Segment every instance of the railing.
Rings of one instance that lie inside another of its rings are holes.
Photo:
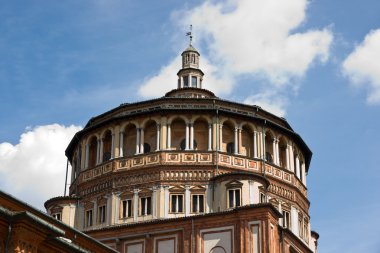
[[[251,171],[289,183],[297,187],[304,196],[306,196],[307,192],[305,187],[299,179],[290,171],[272,164],[265,163],[259,159],[252,159],[245,157],[233,155],[225,153],[218,153],[211,151],[158,151],[158,152],[136,155],[132,157],[126,157],[116,158],[103,163],[93,168],[81,172],[80,178],[80,182],[92,180],[112,172],[134,170],[146,167],[165,165],[186,165],[201,166],[206,165],[215,167],[218,160],[218,166],[223,167],[233,168],[245,171]],[[216,155],[218,155],[218,159],[216,159]],[[203,173],[201,169],[199,173]],[[265,165],[265,173],[264,170],[264,163]]]

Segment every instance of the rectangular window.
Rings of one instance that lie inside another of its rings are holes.
[[[192,212],[195,213],[203,213],[204,211],[204,195],[202,194],[196,194],[192,195]]]
[[[126,200],[123,200],[122,203],[122,218],[132,217],[132,200],[130,199]]]
[[[98,220],[99,224],[105,223],[106,221],[106,207],[104,204],[102,207],[101,205],[98,209]]]
[[[282,211],[283,217],[283,227],[286,228],[290,228],[290,213],[287,211]]]
[[[304,238],[307,242],[309,238],[308,233],[308,223],[307,219],[304,219],[304,225],[303,223],[304,228],[303,230],[304,234]]]
[[[183,87],[189,87],[189,76],[183,76]]]
[[[192,76],[191,80],[192,84],[191,82],[193,88],[194,86],[196,89],[197,85],[197,77],[193,76]]]
[[[151,197],[144,197],[140,198],[140,215],[150,215],[151,213]]]
[[[303,230],[302,217],[300,213],[299,215],[298,224],[299,231],[299,235],[302,239],[303,237]]]
[[[62,213],[56,213],[52,214],[52,217],[58,220],[61,220],[62,219],[61,214]]]
[[[229,205],[228,208],[237,207],[241,205],[240,189],[232,189],[228,190],[228,196],[229,200],[228,201]]]
[[[183,195],[181,194],[171,194],[171,212],[174,213],[182,213],[183,211]]]
[[[92,221],[93,215],[93,211],[91,210],[87,210],[86,213],[85,227],[91,227],[93,223]]]

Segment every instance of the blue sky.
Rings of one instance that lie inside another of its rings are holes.
[[[201,53],[201,67],[205,73],[205,87],[216,92],[222,98],[256,104],[285,117],[295,130],[302,136],[313,152],[308,182],[312,228],[321,234],[319,252],[380,252],[380,220],[379,176],[380,79],[380,2],[373,0],[352,1],[300,0],[274,1],[182,1],[166,0],[158,2],[147,1],[96,0],[92,1],[4,1],[0,3],[0,160],[0,188],[41,208],[45,199],[63,194],[65,162],[64,150],[72,135],[91,118],[124,102],[132,102],[160,96],[176,85],[176,74],[180,66],[179,55],[188,43],[185,34],[191,22],[194,27],[194,45]],[[29,180],[37,181],[31,186]]]

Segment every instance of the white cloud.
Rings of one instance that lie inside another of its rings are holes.
[[[139,95],[146,97],[161,97],[167,92],[177,87],[178,78],[176,74],[179,70],[181,66],[181,57],[179,56],[174,59],[167,65],[161,68],[158,74],[147,78],[139,88]],[[225,94],[229,93],[233,85],[233,81],[227,76],[223,76],[219,77],[217,68],[208,62],[207,58],[201,58],[200,67],[203,72],[207,73],[204,77],[203,81],[204,87],[202,88],[208,89],[215,92],[215,91],[219,94]]]
[[[56,124],[39,126],[30,129],[21,135],[19,143],[15,145],[5,142],[0,144],[0,174],[1,178],[0,183],[1,189],[22,199],[28,200],[33,205],[41,209],[43,208],[43,203],[51,197],[63,195],[66,166],[66,158],[64,152],[68,144],[75,133],[82,128],[73,125],[67,127]]]
[[[200,5],[188,10],[173,13],[173,20],[181,30],[189,24],[193,24],[195,37],[195,45],[205,46],[202,51],[208,52],[200,59],[213,68],[213,72],[209,73],[204,67],[205,79],[210,76],[210,80],[204,82],[204,87],[209,89],[217,87],[214,91],[227,93],[231,91],[238,78],[244,74],[252,77],[251,86],[255,79],[263,79],[267,82],[266,86],[269,91],[275,89],[277,93],[289,88],[296,91],[300,83],[293,79],[301,79],[314,61],[325,62],[329,56],[329,49],[333,39],[333,35],[329,29],[309,30],[302,32],[296,32],[296,28],[301,28],[306,18],[307,0],[292,0],[286,1],[268,0],[264,1],[260,0],[228,0],[224,1],[207,1]],[[140,90],[140,95],[152,96],[153,90],[159,86],[174,87],[176,82],[174,74],[180,67],[180,61],[177,59],[162,69],[156,76],[148,78]],[[268,95],[264,91],[260,98]],[[256,98],[258,97],[247,94],[247,97]],[[278,105],[285,106],[286,102]],[[161,94],[165,90],[160,88]]]
[[[371,104],[380,104],[380,34],[380,29],[371,31],[369,34],[367,34],[363,42],[357,46],[343,62],[342,67],[344,74],[350,79],[354,86],[366,88],[368,91],[367,103]]]
[[[180,57],[176,57],[175,59],[171,60],[169,64],[161,68],[158,74],[148,78],[143,82],[144,84],[139,88],[139,92],[141,96],[148,97],[161,97],[167,92],[177,87],[176,85],[177,81],[177,77],[176,77],[175,73],[177,73],[180,67],[181,61]]]
[[[327,30],[311,30],[301,33],[291,33],[294,29],[299,28],[305,20],[307,0],[293,0],[285,1],[269,0],[265,1],[257,0],[242,0],[216,3],[208,1],[202,5],[186,12],[187,19],[183,22],[192,23],[196,28],[196,32],[208,38],[208,46],[214,63],[220,62],[227,65],[234,74],[257,73],[263,73],[272,83],[285,83],[292,77],[302,76],[315,58],[324,61],[328,58],[329,46],[332,40],[332,34]]]
[[[287,100],[286,96],[275,93],[272,92],[268,90],[269,91],[264,91],[248,97],[244,100],[244,103],[249,104],[253,104],[257,105],[261,107],[265,110],[270,112],[276,115],[281,117],[285,116],[285,109],[288,103],[288,98]]]

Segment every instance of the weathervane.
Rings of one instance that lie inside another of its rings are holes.
[[[192,37],[193,39],[192,32],[192,25],[190,25],[190,31],[186,33],[186,36],[189,36],[189,44],[191,47],[192,41]]]

